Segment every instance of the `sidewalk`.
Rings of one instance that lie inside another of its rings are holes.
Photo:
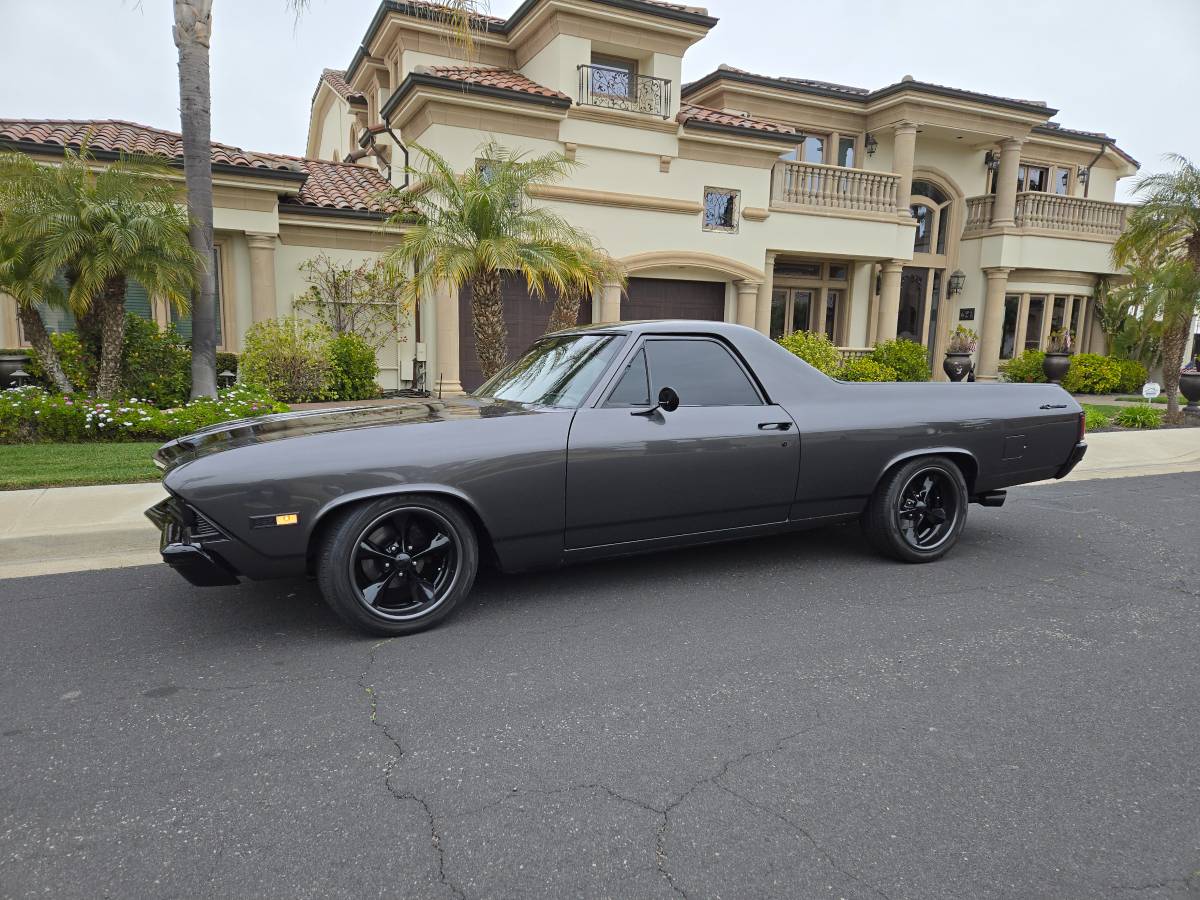
[[[153,483],[0,492],[0,579],[158,563],[158,532],[142,513],[165,495],[161,485]],[[1139,432],[1116,432],[1088,435],[1088,454],[1067,480],[1104,479],[1200,470],[1200,428]]]

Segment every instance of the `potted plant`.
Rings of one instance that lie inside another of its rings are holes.
[[[1188,367],[1181,370],[1179,384],[1180,391],[1189,402],[1184,408],[1184,413],[1195,416],[1200,416],[1200,356],[1196,356]]]
[[[0,349],[0,391],[16,385],[12,384],[13,374],[19,370],[27,371],[30,360],[29,352],[17,349],[12,350]]]
[[[978,344],[978,334],[960,323],[949,336],[946,355],[943,364],[943,370],[951,381],[960,382],[973,370],[974,364],[972,360],[972,355]]]
[[[1066,374],[1070,366],[1070,357],[1072,342],[1070,331],[1056,330],[1051,332],[1048,338],[1043,363],[1043,370],[1048,380],[1053,383],[1058,384]]]

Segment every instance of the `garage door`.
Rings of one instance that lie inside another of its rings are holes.
[[[646,278],[629,278],[626,295],[621,303],[621,319],[628,321],[673,318],[723,321],[725,308],[725,283],[715,282]]]
[[[545,333],[556,295],[549,287],[543,300],[529,294],[524,278],[515,274],[505,274],[502,279],[502,293],[504,304],[504,315],[508,333],[509,359],[514,358]],[[469,284],[463,286],[459,293],[460,380],[465,390],[470,391],[482,384],[483,378],[476,353],[475,340],[471,316],[471,289]],[[582,303],[578,323],[587,324],[591,322],[591,300]]]

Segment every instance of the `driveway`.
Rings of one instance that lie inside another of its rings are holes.
[[[973,508],[961,544],[942,564],[909,567],[875,558],[854,526],[519,577],[484,574],[474,595],[447,625],[422,635],[376,643],[342,629],[305,581],[198,590],[159,566],[0,581],[0,897],[538,897],[1023,898],[1180,897],[1200,895],[1200,571],[1196,524],[1200,473],[1034,486],[1012,491],[1006,509]]]

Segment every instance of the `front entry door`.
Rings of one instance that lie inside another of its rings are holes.
[[[597,407],[578,410],[568,442],[566,547],[573,550],[783,522],[794,496],[799,463],[799,442],[795,424],[782,408],[768,404],[725,344],[710,338],[647,338],[628,360],[626,369]],[[672,387],[680,396],[680,406],[672,412],[657,411],[646,414],[662,387]]]

